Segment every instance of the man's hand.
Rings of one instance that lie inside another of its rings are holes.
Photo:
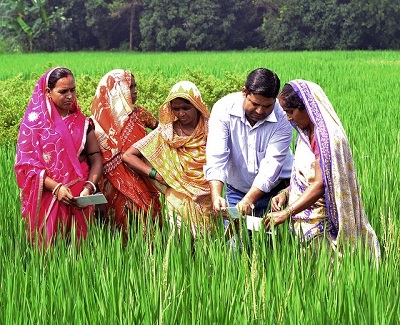
[[[245,198],[244,198],[236,204],[240,213],[245,216],[246,215],[252,215],[253,213],[254,208],[254,204],[247,199]]]
[[[213,211],[216,213],[223,211],[225,211],[227,206],[226,200],[220,196],[217,196],[213,201]]]
[[[280,211],[286,202],[287,198],[286,194],[283,192],[282,192],[278,194],[271,199],[271,207],[272,211]]]

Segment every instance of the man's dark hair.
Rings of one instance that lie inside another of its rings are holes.
[[[280,80],[276,73],[270,70],[263,68],[259,68],[252,71],[248,76],[245,85],[246,90],[246,94],[258,94],[267,98],[277,98],[280,88]]]

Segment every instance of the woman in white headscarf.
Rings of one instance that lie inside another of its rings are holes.
[[[280,103],[293,127],[298,131],[298,136],[290,186],[272,199],[271,206],[274,212],[267,215],[267,228],[272,220],[276,226],[290,217],[293,221],[293,231],[304,243],[325,236],[334,249],[340,248],[345,241],[354,247],[360,240],[368,246],[373,256],[380,257],[379,243],[375,233],[366,217],[363,205],[350,146],[346,134],[338,117],[326,95],[319,85],[305,80],[293,80],[284,86],[279,97]],[[287,209],[281,210],[285,203]]]

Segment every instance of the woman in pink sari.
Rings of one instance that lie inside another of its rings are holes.
[[[77,205],[75,197],[80,196],[86,196],[96,192],[96,185],[101,176],[102,170],[102,164],[100,152],[92,126],[89,119],[83,115],[76,101],[76,93],[74,76],[69,69],[59,67],[48,71],[41,77],[35,87],[20,127],[16,156],[16,162],[14,167],[18,186],[21,190],[22,215],[27,223],[27,234],[28,240],[49,246],[54,240],[57,232],[60,227],[64,234],[68,234],[74,228],[78,240],[86,237],[93,207],[82,208]]]
[[[298,136],[290,186],[281,192],[271,200],[271,207],[274,212],[267,215],[267,228],[272,221],[277,225],[289,218],[293,220],[293,231],[301,242],[308,243],[312,241],[317,242],[324,237],[332,248],[340,251],[345,243],[354,248],[360,242],[368,247],[373,257],[380,258],[380,248],[378,239],[365,214],[351,150],[346,134],[340,121],[328,98],[319,85],[306,80],[293,80],[284,86],[279,97],[280,103],[293,127],[298,131]],[[286,209],[282,209],[283,205],[287,205]]]

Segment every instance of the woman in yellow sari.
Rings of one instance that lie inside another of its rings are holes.
[[[157,187],[165,195],[169,216],[176,219],[178,229],[182,222],[189,222],[194,237],[198,231],[209,229],[212,206],[208,182],[204,179],[203,166],[206,161],[205,151],[208,129],[209,112],[197,87],[191,81],[181,81],[174,85],[159,111],[159,124],[158,128],[136,143],[124,153],[122,160],[134,170],[154,180]]]

